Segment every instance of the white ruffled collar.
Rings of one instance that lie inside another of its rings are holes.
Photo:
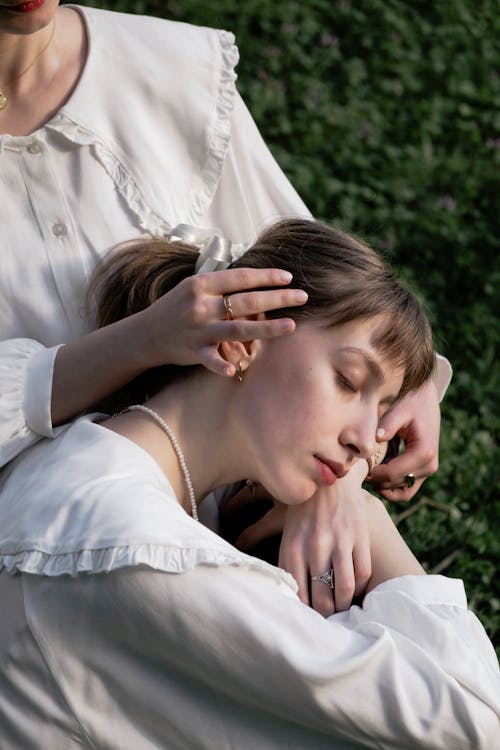
[[[142,565],[170,573],[186,572],[199,565],[231,565],[257,569],[296,590],[296,583],[289,574],[256,558],[244,554],[186,514],[179,504],[167,479],[151,456],[128,439],[95,423],[102,415],[95,414],[84,416],[66,428],[54,439],[39,442],[9,464],[0,476],[0,567],[10,571],[52,576],[108,572],[119,568]]]
[[[28,136],[0,135],[0,150],[24,150],[31,139],[43,140],[53,132],[73,144],[87,147],[104,169],[145,232],[154,235],[168,234],[173,225],[183,222],[196,225],[212,203],[222,172],[231,136],[230,121],[234,100],[238,51],[234,43],[234,35],[228,31],[207,29],[177,22],[72,5],[67,5],[79,12],[87,28],[88,54],[80,79],[66,102],[48,123]],[[169,159],[155,160],[155,151],[159,147],[170,154]],[[129,106],[126,94],[133,90],[134,104]],[[175,183],[177,189],[174,196],[170,188]],[[124,110],[128,106],[125,125]]]

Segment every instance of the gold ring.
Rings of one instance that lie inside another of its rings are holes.
[[[230,298],[227,294],[222,296],[224,308],[227,320],[233,320],[234,318]]]

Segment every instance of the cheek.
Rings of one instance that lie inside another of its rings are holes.
[[[284,372],[272,374],[264,379],[256,378],[254,383],[249,382],[249,398],[246,413],[246,418],[256,438],[266,444],[268,450],[276,450],[285,449],[292,453],[299,442],[310,442],[328,426],[330,411],[326,402],[325,389],[319,387],[312,368],[289,368]]]
[[[299,441],[304,444],[317,436],[313,433],[323,431],[332,412],[333,379],[330,359],[324,354],[324,342],[311,335],[299,334],[295,341],[293,336],[265,342],[260,357],[252,363],[246,375],[245,386],[248,391],[248,401],[245,418],[255,439],[260,439],[254,430],[261,430],[260,438],[265,443],[268,450],[278,450],[284,447],[294,452],[294,445]]]

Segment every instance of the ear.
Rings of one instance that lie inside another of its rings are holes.
[[[243,372],[247,370],[261,348],[261,341],[257,339],[243,342],[237,341],[225,341],[221,342],[219,349],[221,356],[233,365],[237,370],[240,366]]]
[[[245,371],[261,349],[262,343],[260,339],[243,341],[234,341],[230,340],[222,341],[219,346],[219,352],[224,359],[234,365],[235,368],[239,368],[241,363],[241,370]],[[246,316],[246,320],[265,320],[265,314],[255,314],[257,315]]]

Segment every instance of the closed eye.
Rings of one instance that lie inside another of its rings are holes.
[[[341,372],[337,371],[336,376],[337,374],[337,382],[342,389],[347,392],[352,393],[356,393],[357,389],[350,380],[347,379]]]

